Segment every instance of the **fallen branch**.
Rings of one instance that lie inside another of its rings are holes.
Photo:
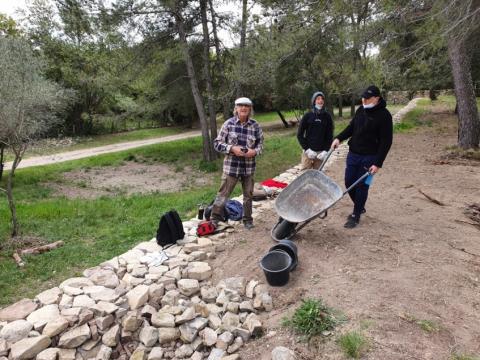
[[[422,191],[423,190],[418,189],[419,192],[423,195],[430,201],[436,204],[441,206],[445,206],[445,204],[438,200],[434,198],[433,198]]]
[[[25,264],[21,258],[16,251],[15,253],[14,251],[13,256],[13,257],[18,267],[24,267]]]
[[[26,249],[21,250],[20,254],[23,255],[34,255],[49,251],[62,246],[64,245],[64,241],[58,241],[53,243],[45,245],[32,248]]]

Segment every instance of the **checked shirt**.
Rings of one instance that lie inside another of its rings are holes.
[[[258,123],[254,119],[249,119],[243,125],[237,117],[232,117],[224,123],[217,137],[214,141],[214,147],[216,151],[225,154],[223,169],[224,174],[236,177],[251,175],[254,173],[256,164],[255,157],[250,158],[238,157],[230,153],[232,146],[241,146],[241,147],[255,150],[257,155],[261,154],[263,147],[263,133]]]

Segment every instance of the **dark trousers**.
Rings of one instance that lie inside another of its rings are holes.
[[[223,174],[220,189],[213,204],[211,219],[217,221],[223,221],[224,215],[224,205],[227,200],[234,189],[238,181],[241,181],[243,193],[243,222],[252,222],[252,202],[254,183],[254,175],[242,176],[239,178]]]
[[[376,155],[362,155],[349,152],[347,157],[345,175],[345,187],[349,187],[364,174],[365,174],[376,159]],[[354,204],[353,215],[359,216],[364,208],[368,197],[369,186],[363,181],[356,185],[353,189],[349,191],[349,195]]]

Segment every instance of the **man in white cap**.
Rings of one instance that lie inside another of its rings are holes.
[[[261,154],[263,147],[263,133],[258,123],[250,117],[253,115],[252,102],[249,98],[242,97],[235,100],[234,117],[229,119],[223,124],[218,136],[214,141],[214,147],[216,151],[225,154],[221,186],[213,204],[211,219],[216,224],[224,219],[224,206],[239,180],[241,181],[243,193],[243,220],[244,226],[248,229],[253,228],[252,207],[252,200],[254,184],[254,174],[256,165],[255,161],[255,157]]]

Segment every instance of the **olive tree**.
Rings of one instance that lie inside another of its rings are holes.
[[[72,95],[67,93],[57,85],[45,79],[42,75],[42,63],[38,56],[33,52],[28,43],[20,38],[0,37],[0,144],[9,150],[15,156],[6,181],[6,189],[1,190],[6,193],[11,214],[12,238],[20,233],[13,193],[14,178],[15,172],[25,153],[31,141],[39,137],[57,123],[59,119],[58,114],[64,109]]]

